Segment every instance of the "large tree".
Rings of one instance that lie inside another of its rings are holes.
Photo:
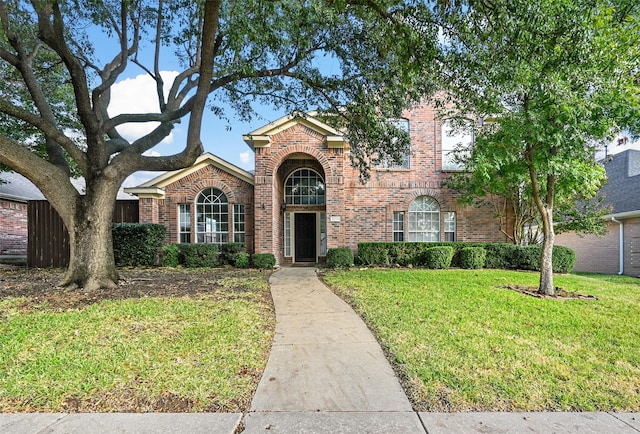
[[[637,118],[638,109],[639,31],[637,2],[596,0],[514,0],[507,2],[478,1],[450,2],[441,8],[442,23],[443,67],[455,116],[465,116],[471,113],[491,121],[477,126],[475,144],[466,161],[471,172],[477,168],[483,174],[501,172],[510,180],[526,175],[526,188],[538,212],[542,226],[543,242],[539,292],[554,295],[552,260],[554,240],[554,213],[559,201],[565,202],[589,199],[597,193],[605,171],[594,161],[594,147]]]
[[[249,117],[256,101],[291,110],[314,108],[333,110],[351,132],[353,163],[364,167],[372,151],[398,155],[408,139],[394,140],[399,134],[379,120],[398,116],[407,103],[430,91],[427,68],[433,56],[437,30],[430,20],[431,12],[422,1],[374,0],[218,0],[204,1],[182,0],[105,0],[33,1],[0,0],[0,70],[11,72],[11,86],[0,86],[0,114],[30,131],[29,136],[4,133],[0,127],[0,162],[31,179],[61,216],[70,234],[71,260],[61,284],[92,289],[116,285],[118,278],[113,258],[110,223],[116,194],[125,177],[139,170],[174,170],[190,165],[203,151],[200,134],[207,103],[215,115]],[[133,67],[146,72],[157,84],[158,113],[109,115],[111,87]],[[149,157],[148,152],[170,134],[176,122],[188,118],[188,133],[183,148],[173,156]],[[131,123],[155,123],[151,133],[130,141],[120,134],[117,127]],[[180,62],[181,70],[166,93],[161,72],[166,58]],[[72,186],[70,160],[86,180],[86,191],[82,195]],[[61,104],[53,93],[71,89],[73,109]],[[44,152],[36,152],[32,144],[42,142]],[[334,66],[327,69],[321,59],[329,59]]]

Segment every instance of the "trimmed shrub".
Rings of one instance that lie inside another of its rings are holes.
[[[424,264],[427,268],[434,269],[445,269],[450,267],[455,251],[454,247],[450,246],[437,246],[426,249],[424,253]]]
[[[248,253],[243,252],[239,253],[238,252],[235,262],[235,267],[240,268],[249,268],[250,264],[250,256]]]
[[[459,254],[459,267],[466,269],[479,269],[484,267],[486,256],[486,252],[484,248],[479,246],[477,247],[465,247],[460,249]]]
[[[163,246],[162,251],[163,252],[162,257],[162,266],[167,267],[176,267],[180,265],[179,256],[180,250],[178,244],[171,244]]]
[[[529,246],[518,246],[517,252],[518,268],[535,271],[540,271],[540,258],[542,249],[542,245],[531,245]],[[565,246],[554,246],[553,251],[552,266],[553,272],[562,273],[570,273],[575,265],[576,257],[575,251]]]
[[[390,261],[386,243],[363,242],[358,244],[358,259],[361,264],[366,265],[381,265],[385,266],[390,264]]]
[[[158,254],[166,235],[166,229],[165,225],[144,223],[116,223],[112,225],[112,233],[114,254],[114,258],[117,266],[151,266],[157,263]]]
[[[181,262],[185,267],[194,268],[215,267],[219,265],[218,262],[219,249],[217,244],[199,243],[191,243],[189,244],[179,244],[180,253],[179,257]]]
[[[227,243],[220,246],[220,251],[219,262],[224,265],[235,265],[237,260],[238,254],[245,252],[245,243]]]
[[[354,257],[353,253],[350,248],[344,247],[339,248],[332,248],[327,251],[327,255],[326,257],[328,266],[332,268],[347,267],[353,266],[354,262]]]
[[[265,269],[272,269],[275,267],[276,261],[274,254],[270,253],[256,253],[251,256],[251,262],[254,268]]]
[[[540,266],[541,245],[529,245],[527,246],[517,246],[516,255],[516,260],[517,268],[527,270],[540,271]]]
[[[518,262],[517,251],[519,246],[509,243],[489,243],[484,245],[484,248],[486,252],[485,268],[505,269],[518,268]]]
[[[553,271],[560,273],[568,273],[572,272],[576,262],[576,252],[572,249],[568,247],[564,246],[554,246],[553,255]]]

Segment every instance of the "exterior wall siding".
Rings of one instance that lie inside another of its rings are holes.
[[[0,199],[0,228],[3,228],[0,232],[0,255],[17,256],[27,256],[28,229],[28,218],[27,203],[6,200]]]
[[[624,220],[624,233],[625,237],[624,242],[624,256],[625,260],[624,269],[624,274],[629,276],[640,277],[640,218],[629,219]]]
[[[580,272],[591,272],[609,274],[615,274],[619,272],[619,228],[618,224],[608,221],[606,234],[602,237],[591,235],[579,235],[574,232],[569,232],[556,235],[555,244],[572,248],[576,253],[576,264],[573,271]]]
[[[179,204],[191,204],[191,237],[194,242],[196,223],[195,202],[200,192],[209,187],[216,188],[224,192],[229,204],[229,240],[233,242],[233,204],[240,204],[245,205],[245,244],[248,252],[252,253],[254,249],[254,218],[253,185],[211,165],[188,175],[165,187],[165,199],[145,198],[140,198],[140,222],[159,223],[167,227],[166,243],[179,243]]]
[[[329,146],[326,135],[313,127],[313,122],[292,122],[273,129],[267,146],[256,145],[254,184],[250,184],[212,165],[187,175],[164,188],[165,198],[161,200],[145,198],[140,199],[140,220],[165,224],[169,228],[167,242],[178,242],[178,208],[181,203],[192,203],[192,233],[195,228],[195,200],[200,191],[208,187],[218,188],[226,194],[230,205],[237,203],[245,204],[247,246],[249,251],[274,254],[279,264],[291,263],[294,259],[285,255],[285,213],[307,212],[326,213],[326,249],[347,246],[356,252],[359,241],[393,241],[393,216],[395,211],[405,211],[405,240],[408,234],[408,209],[414,199],[425,195],[434,198],[440,206],[441,216],[439,238],[444,241],[444,212],[456,211],[456,241],[507,242],[492,208],[480,206],[463,206],[458,203],[456,193],[443,186],[450,173],[442,170],[441,143],[441,130],[436,111],[428,105],[421,105],[405,113],[403,117],[409,120],[411,143],[410,169],[371,169],[371,177],[365,184],[361,183],[359,172],[351,166],[348,148]],[[284,185],[289,175],[299,168],[311,168],[323,177],[325,188],[325,203],[320,205],[285,205]]]
[[[619,225],[614,222],[607,222],[607,230],[605,236],[586,235],[580,236],[572,232],[556,235],[556,244],[572,248],[576,251],[576,265],[573,271],[582,272],[590,272],[608,274],[616,274],[620,272],[619,249]],[[640,278],[640,218],[622,219],[624,226],[623,232],[624,238],[624,259],[623,274]]]

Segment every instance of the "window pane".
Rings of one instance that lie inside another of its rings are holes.
[[[238,242],[245,243],[245,206],[242,204],[234,204],[234,242]]]
[[[444,219],[444,229],[445,241],[456,241],[456,212],[446,212]]]
[[[439,241],[440,237],[440,207],[436,200],[427,196],[422,196],[417,198],[410,204],[409,211],[409,222],[408,241],[427,241],[432,242]]]
[[[284,217],[284,240],[285,244],[284,251],[284,257],[291,257],[291,212],[285,212]]]
[[[179,243],[191,243],[191,210],[190,204],[179,204]]]
[[[468,126],[470,128],[454,127],[451,122],[444,122],[441,127],[442,143],[442,170],[464,170],[464,164],[455,161],[455,150],[460,149],[469,149],[472,145],[474,141],[474,135],[473,126]]]
[[[201,243],[211,243],[220,244],[227,243],[229,230],[228,223],[228,204],[226,196],[222,191],[214,188],[207,188],[198,195],[196,203],[196,242]]]
[[[377,167],[381,169],[410,169],[410,147],[402,156],[402,162],[399,164],[392,160],[387,158],[383,159],[378,163]],[[409,133],[409,121],[406,119],[395,119],[390,121],[394,126]],[[398,138],[394,138],[394,140],[398,140]]]
[[[285,183],[285,203],[290,204],[321,205],[325,203],[325,188],[324,181],[318,173],[311,169],[299,169],[291,174]]]
[[[393,241],[398,242],[404,241],[404,212],[400,211],[393,212]]]

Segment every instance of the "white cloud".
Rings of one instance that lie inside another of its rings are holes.
[[[117,82],[112,87],[111,101],[108,110],[110,116],[126,113],[159,113],[159,107],[155,81],[149,76],[145,74]],[[158,124],[154,122],[150,123],[129,123],[118,127],[118,131],[128,140],[135,140],[151,132]],[[162,75],[164,82],[164,90],[167,95],[174,78],[179,74],[175,71],[162,71]],[[170,134],[160,143],[169,144],[173,143],[173,134]]]
[[[248,152],[242,152],[239,154],[240,160],[243,164],[248,164],[250,161],[250,153]]]

